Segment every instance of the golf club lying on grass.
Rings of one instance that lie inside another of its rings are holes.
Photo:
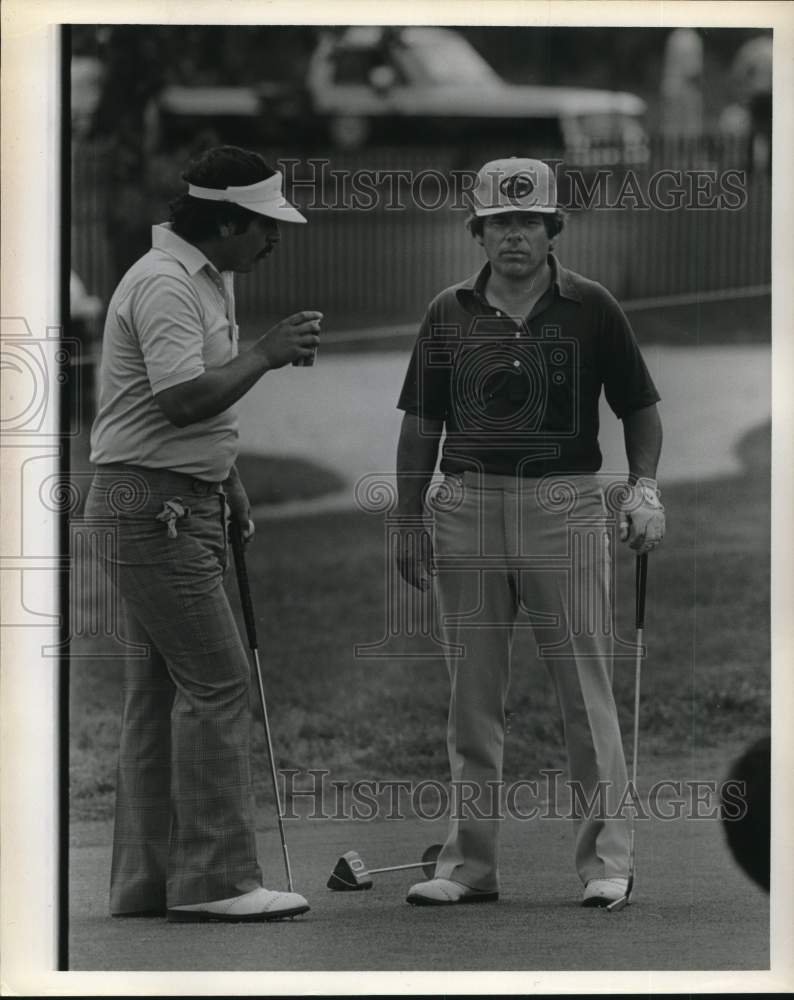
[[[636,556],[635,583],[636,611],[635,625],[636,633],[635,687],[632,768],[632,790],[636,795],[639,721],[641,667],[647,573],[647,553]],[[629,868],[626,891],[624,896],[608,905],[606,909],[610,912],[619,911],[629,904],[634,883],[635,861],[635,829],[636,811],[632,810],[630,821],[630,835]]]
[[[371,876],[376,874],[422,868],[426,877],[431,880],[435,873],[435,863],[443,845],[435,844],[427,848],[423,854],[421,862],[400,865],[368,870],[357,851],[349,851],[340,857],[327,883],[327,887],[335,891],[360,891],[370,889],[373,884]]]
[[[229,536],[233,553],[238,587],[249,646],[253,655],[256,677],[263,715],[266,744],[270,768],[284,863],[286,874],[288,891],[294,892],[288,852],[284,831],[283,814],[278,784],[278,780],[271,738],[264,686],[258,652],[258,645],[254,613],[244,551],[245,545],[240,527],[233,522],[229,526]]]

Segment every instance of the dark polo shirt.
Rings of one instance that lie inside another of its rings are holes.
[[[600,284],[562,267],[551,254],[552,283],[527,317],[507,317],[484,298],[490,263],[470,279],[446,289],[431,302],[420,329],[397,407],[420,417],[444,421],[446,431],[440,468],[443,472],[458,473],[469,470],[498,474],[537,476],[553,473],[591,473],[601,468],[598,403],[602,387],[609,405],[619,419],[660,399],[648,372],[628,320],[613,296]]]

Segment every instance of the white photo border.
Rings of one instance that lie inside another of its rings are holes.
[[[446,973],[266,972],[244,973],[56,972],[58,901],[58,765],[56,660],[41,659],[41,644],[58,642],[57,627],[0,628],[2,740],[2,992],[19,995],[262,995],[458,993],[616,993],[779,992],[794,989],[794,965],[785,928],[794,926],[793,797],[790,775],[794,757],[792,659],[794,648],[794,588],[792,584],[794,470],[794,339],[792,335],[794,254],[791,166],[794,161],[790,96],[794,91],[794,9],[787,3],[568,2],[429,0],[390,5],[389,23],[566,25],[766,27],[774,28],[774,124],[773,297],[772,648],[773,802],[771,964],[770,972],[514,973],[489,972]],[[224,0],[70,0],[6,0],[2,7],[2,315],[25,318],[34,338],[59,325],[58,287],[59,259],[58,25],[62,23],[162,23],[164,12],[170,23],[379,23],[383,11],[366,0],[345,3]],[[8,479],[10,449],[2,442],[2,531],[5,538],[16,533],[21,512]],[[52,408],[31,453],[57,467],[57,406]],[[31,605],[57,610],[51,572]],[[42,525],[42,548],[56,551],[53,525]],[[3,605],[14,598],[3,573]]]

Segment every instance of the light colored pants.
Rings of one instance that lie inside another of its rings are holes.
[[[87,501],[86,516],[112,525],[116,552],[103,560],[123,600],[127,641],[147,645],[150,655],[125,662],[123,716],[118,764],[110,900],[111,913],[121,914],[222,899],[247,892],[263,884],[256,851],[250,753],[250,667],[222,581],[228,563],[221,487],[166,470],[150,470],[129,466],[99,467]],[[166,523],[156,519],[166,501],[178,499],[190,513],[174,522],[176,536],[170,538]]]
[[[435,505],[436,586],[443,637],[447,643],[463,645],[463,656],[447,655],[451,686],[447,740],[452,782],[471,783],[480,791],[472,800],[481,813],[453,817],[435,874],[486,891],[498,890],[498,813],[494,815],[490,782],[501,783],[505,724],[505,704],[509,683],[514,622],[520,611],[529,613],[540,657],[550,672],[562,716],[571,779],[589,799],[604,781],[608,816],[626,790],[627,775],[612,685],[613,640],[610,593],[611,565],[605,501],[595,475],[529,479],[468,473],[445,480],[454,497],[450,503]],[[628,874],[628,819],[583,814],[580,808],[575,816],[575,866],[582,881]],[[527,822],[527,842],[531,845],[532,825]]]

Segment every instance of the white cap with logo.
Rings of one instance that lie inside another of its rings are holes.
[[[474,215],[480,217],[519,211],[551,214],[557,211],[555,176],[550,167],[540,160],[526,158],[512,157],[486,163],[477,174],[477,184],[474,190]]]

